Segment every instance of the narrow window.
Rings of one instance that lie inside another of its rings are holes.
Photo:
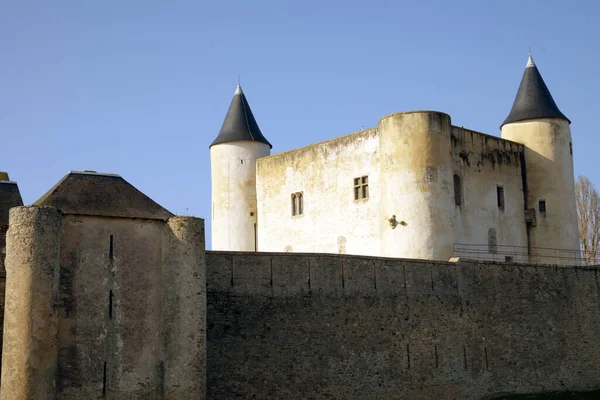
[[[505,207],[504,190],[504,188],[500,186],[497,186],[497,200],[498,208],[503,211],[504,211]]]
[[[354,200],[358,200],[365,199],[369,198],[368,177],[369,176],[361,176],[363,177],[354,178]]]
[[[539,212],[541,213],[545,213],[546,211],[546,201],[544,200],[540,200],[539,203]]]
[[[454,190],[455,204],[458,206],[462,206],[463,202],[462,193],[462,184],[460,175],[454,174]]]
[[[489,228],[488,233],[488,252],[494,254],[498,253],[497,252],[497,234],[495,229],[493,228]]]
[[[113,292],[111,289],[109,292],[109,308],[108,312],[109,316],[109,319],[112,319],[113,317]]]
[[[573,153],[572,142],[569,143],[570,154],[572,155]]]
[[[105,361],[103,364],[103,378],[102,393],[103,397],[105,397],[107,393],[107,364]]]
[[[302,192],[296,192],[298,193],[293,193],[291,196],[292,212],[292,216],[302,215],[303,213],[303,196]]]

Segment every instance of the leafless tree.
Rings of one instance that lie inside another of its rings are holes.
[[[593,265],[598,264],[597,258],[600,254],[600,196],[589,178],[580,175],[575,184],[577,210],[578,214],[578,221],[583,258],[584,265]]]

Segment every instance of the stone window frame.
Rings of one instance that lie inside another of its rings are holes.
[[[303,194],[302,190],[301,192],[296,192],[291,194],[291,213],[292,217],[298,217],[303,215],[304,213]]]
[[[357,201],[369,200],[369,180],[368,175],[362,175],[364,176],[357,177],[353,179],[353,186],[354,200]]]

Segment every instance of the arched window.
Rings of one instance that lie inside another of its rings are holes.
[[[495,229],[493,228],[489,228],[488,233],[488,252],[494,254],[498,253],[497,252],[497,234]]]
[[[455,204],[458,206],[462,206],[463,202],[463,197],[462,182],[461,178],[458,174],[454,174],[454,190]]]

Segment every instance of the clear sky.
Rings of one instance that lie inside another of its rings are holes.
[[[585,174],[600,187],[598,113],[600,109],[600,1],[435,1],[274,1],[161,1],[139,0],[113,1],[72,0],[35,2],[8,0],[0,2],[0,167],[19,183],[25,204],[34,202],[71,169],[117,173],[173,213],[203,217],[210,237],[210,164],[208,147],[220,129],[240,74],[242,86],[262,131],[277,153],[371,127],[383,116],[395,112],[422,109],[440,110],[451,115],[453,124],[499,136],[499,126],[510,110],[527,60],[529,43],[538,67],[560,109],[572,120],[576,175]]]

